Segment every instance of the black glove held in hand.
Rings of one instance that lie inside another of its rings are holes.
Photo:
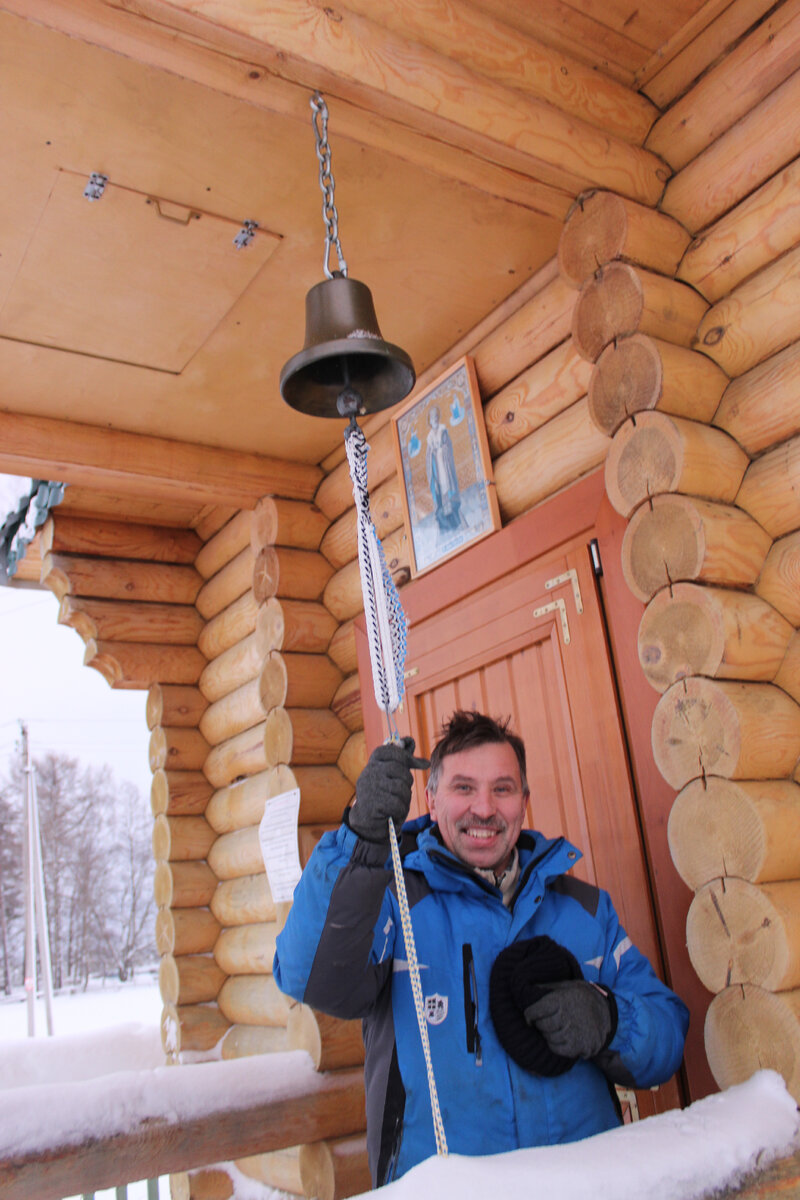
[[[356,800],[349,813],[349,827],[361,838],[369,842],[389,844],[388,818],[392,818],[398,831],[407,817],[412,797],[412,769],[428,769],[429,760],[414,757],[415,742],[408,736],[400,742],[389,742],[377,748],[371,755],[356,784]]]
[[[566,1057],[588,1059],[593,1058],[610,1043],[616,1031],[617,1021],[617,1009],[613,994],[603,987],[582,980],[552,983],[546,994],[524,1009],[525,1022],[538,1029],[553,1052]]]

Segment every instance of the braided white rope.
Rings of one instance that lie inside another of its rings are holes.
[[[430,1095],[437,1156],[448,1156],[448,1151],[445,1133],[439,1105],[424,1009],[421,981],[407,895],[394,822],[389,818],[390,840],[394,872],[407,958],[416,1014],[425,1061]]]
[[[400,706],[404,688],[403,676],[407,645],[405,616],[370,515],[366,459],[368,445],[360,427],[354,422],[346,432],[345,443],[358,519],[358,554],[375,697],[378,705],[388,716]]]
[[[358,518],[358,554],[374,688],[377,703],[386,714],[391,731],[390,714],[399,707],[404,691],[404,670],[407,640],[407,623],[400,599],[390,574],[371,518],[367,478],[366,456],[369,448],[362,430],[353,419],[345,435],[345,444]],[[407,895],[394,822],[388,820],[395,881],[415,1009],[426,1066],[437,1154],[445,1157],[448,1152],[431,1057],[420,975]]]

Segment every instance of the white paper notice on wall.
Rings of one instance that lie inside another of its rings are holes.
[[[298,847],[298,819],[300,800],[300,790],[296,788],[267,800],[264,813],[259,828],[259,839],[273,901],[278,902],[291,901],[294,890],[301,876],[301,869]]]

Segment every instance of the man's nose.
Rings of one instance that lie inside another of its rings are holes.
[[[495,812],[495,806],[493,794],[489,787],[479,787],[474,794],[471,806],[471,809],[474,815],[486,817],[493,816]]]

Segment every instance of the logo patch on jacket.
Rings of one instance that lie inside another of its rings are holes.
[[[435,1025],[441,1024],[445,1019],[448,1011],[448,997],[435,993],[424,998],[425,1014],[428,1024]]]

